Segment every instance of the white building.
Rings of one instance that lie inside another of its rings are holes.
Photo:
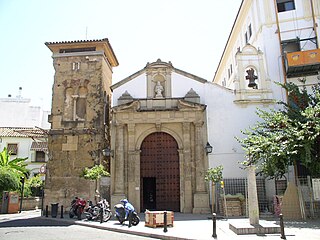
[[[39,106],[35,106],[31,105],[31,99],[22,98],[20,95],[15,98],[11,97],[0,99],[0,105],[2,113],[0,119],[0,148],[2,152],[4,147],[11,151],[11,159],[29,157],[26,161],[28,165],[27,167],[30,171],[30,176],[32,176],[40,173],[41,166],[44,166],[48,159],[47,152],[47,131],[50,127],[48,120],[49,111],[45,111]]]

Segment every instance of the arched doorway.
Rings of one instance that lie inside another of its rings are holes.
[[[140,206],[142,211],[147,209],[152,210],[163,210],[180,211],[180,173],[179,164],[178,145],[175,139],[169,134],[162,132],[156,132],[147,136],[142,143],[141,148],[140,166],[141,188],[141,202]]]

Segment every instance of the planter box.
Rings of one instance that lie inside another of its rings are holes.
[[[152,227],[163,227],[164,225],[164,212],[166,211],[146,211],[145,214],[145,226]],[[167,226],[169,226],[173,227],[174,217],[174,212],[170,211],[167,211]]]

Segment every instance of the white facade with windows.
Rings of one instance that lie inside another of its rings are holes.
[[[45,111],[39,106],[31,106],[31,100],[23,98],[20,95],[15,98],[11,97],[0,99],[0,106],[3,114],[1,115],[0,122],[0,148],[1,152],[5,146],[11,153],[11,159],[18,158],[29,158],[25,161],[28,165],[27,167],[30,171],[30,175],[31,177],[39,173],[40,167],[46,164],[48,159],[47,152],[47,139],[46,132],[50,127],[48,120],[49,111]]]

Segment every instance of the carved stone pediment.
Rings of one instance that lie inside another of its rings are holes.
[[[178,102],[177,106],[180,111],[184,111],[185,109],[185,111],[194,110],[198,110],[202,111],[206,109],[206,105],[195,103],[187,101],[182,100],[178,100]]]

